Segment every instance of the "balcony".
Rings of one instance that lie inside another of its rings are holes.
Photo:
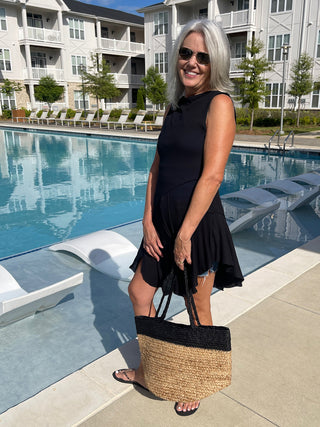
[[[255,22],[255,10],[253,13],[253,18],[251,23],[250,21],[249,10],[242,10],[240,11],[232,11],[229,13],[222,14],[217,16],[216,19],[221,22],[222,26],[225,30],[236,29],[240,30],[240,27],[246,27],[254,24]]]
[[[144,43],[139,43],[133,42],[114,39],[105,38],[101,38],[101,45],[102,49],[110,50],[111,51],[124,52],[128,52],[140,54],[144,54],[144,50],[145,46]]]
[[[61,32],[59,31],[48,29],[32,27],[27,27],[27,32],[26,39],[29,40],[48,43],[61,43]],[[24,31],[21,27],[19,30],[19,39],[20,41],[25,39],[24,35]]]
[[[34,68],[34,67],[30,70],[32,70],[32,75],[31,79],[34,80],[39,80],[43,77],[50,76],[54,78],[57,82],[60,82],[64,81],[64,74],[62,69],[50,68]],[[23,69],[23,76],[24,80],[28,80],[29,78],[27,69]]]
[[[142,84],[141,80],[144,76],[145,75],[130,74],[126,74],[112,73],[114,80],[115,85],[119,87],[123,87],[127,88],[131,85],[136,85],[141,86]]]
[[[231,58],[230,61],[230,73],[243,73],[243,71],[238,68],[238,66],[242,60],[242,58]]]

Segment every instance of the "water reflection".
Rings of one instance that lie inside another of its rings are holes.
[[[0,258],[17,253],[136,219],[142,216],[148,172],[154,156],[155,144],[126,142],[120,141],[85,137],[21,132],[2,130],[0,134]],[[233,152],[230,156],[221,190],[221,194],[306,172],[320,166],[320,161],[315,158],[302,159],[244,152]],[[295,221],[292,215],[290,221]]]

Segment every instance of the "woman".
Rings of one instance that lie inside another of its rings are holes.
[[[214,21],[196,20],[186,25],[176,42],[170,63],[169,82],[169,93],[170,103],[158,142],[156,155],[151,168],[148,182],[143,223],[143,241],[131,268],[136,272],[129,286],[129,293],[136,316],[156,316],[152,298],[160,286],[165,294],[169,292],[168,286],[172,286],[176,294],[184,296],[184,286],[181,279],[185,261],[189,264],[190,283],[201,325],[212,325],[210,298],[213,286],[221,289],[225,287],[240,286],[243,279],[218,193],[235,134],[235,116],[232,100],[225,92],[230,88],[229,73],[230,54],[228,41],[221,28]],[[146,387],[141,364],[137,370],[123,369],[112,373],[116,380]],[[200,401],[192,402],[176,402],[175,407],[177,415],[191,415],[198,409]]]

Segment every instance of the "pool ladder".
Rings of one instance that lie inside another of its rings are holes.
[[[282,148],[280,145],[280,137],[281,137],[280,133],[280,129],[277,129],[269,140],[268,145],[268,154],[270,153],[271,145],[271,144],[273,140],[276,136],[278,137],[278,141],[277,144],[279,151],[282,151],[282,154],[285,155],[285,151],[287,142],[291,136],[291,147],[295,146],[294,145],[294,132],[292,129],[290,132],[286,137],[284,140]]]

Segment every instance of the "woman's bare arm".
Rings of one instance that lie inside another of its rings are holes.
[[[153,224],[152,217],[154,196],[158,177],[159,165],[159,155],[157,151],[156,152],[155,157],[149,173],[146,195],[145,206],[143,221],[144,247],[146,251],[158,261],[160,256],[162,255],[161,250],[163,247],[160,240],[156,230]]]
[[[183,269],[181,262],[185,260],[191,264],[191,237],[211,204],[213,199],[217,192],[223,179],[225,167],[231,150],[235,134],[235,129],[234,108],[231,99],[226,95],[221,94],[216,96],[212,101],[207,116],[207,130],[204,148],[204,165],[202,173],[195,188],[189,207],[176,239],[174,251],[175,259],[179,268]]]

